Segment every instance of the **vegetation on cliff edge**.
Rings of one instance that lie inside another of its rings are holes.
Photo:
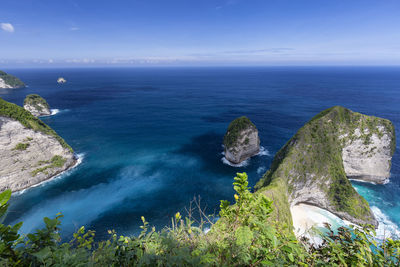
[[[25,87],[25,85],[21,80],[14,76],[6,73],[7,72],[1,71],[0,72],[0,78],[3,79],[6,84],[14,88],[18,88]]]
[[[24,105],[30,105],[34,107],[39,111],[42,111],[44,107],[45,108],[50,109],[50,107],[46,100],[39,95],[37,94],[28,94],[24,100]]]
[[[39,119],[34,116],[23,108],[15,104],[6,101],[0,98],[0,116],[7,117],[18,121],[24,126],[30,129],[41,132],[48,135],[55,137],[60,143],[64,147],[68,149],[73,153],[73,150],[56,132],[43,122]]]
[[[240,136],[241,131],[246,130],[244,129],[251,128],[256,129],[256,127],[247,117],[243,116],[238,118],[237,118],[230,123],[227,130],[226,134],[225,134],[223,143],[226,148],[229,148],[235,145]]]

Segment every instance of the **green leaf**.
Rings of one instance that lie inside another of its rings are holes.
[[[0,194],[0,206],[4,206],[9,200],[11,196],[11,190],[7,189],[9,190],[6,190]]]
[[[242,226],[238,228],[235,233],[236,240],[236,244],[240,246],[250,246],[252,242],[253,237],[253,233],[249,227],[247,226]]]

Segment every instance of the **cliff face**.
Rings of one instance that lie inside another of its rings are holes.
[[[62,138],[57,135],[53,130],[38,119],[33,116],[27,111],[20,107],[0,99],[0,192],[10,188],[13,191],[18,191],[33,186],[54,176],[71,167],[75,164],[76,159],[72,150],[65,142]]]
[[[16,77],[12,75],[6,73],[2,71],[0,71],[0,88],[7,89],[18,88],[25,87],[25,84],[20,80]]]
[[[40,116],[50,115],[51,114],[50,107],[46,101],[46,100],[36,94],[30,94],[25,98],[24,103],[24,109],[28,111],[33,115],[37,117]]]
[[[390,175],[391,159],[394,151],[395,143],[395,136],[393,126],[389,124],[382,124],[377,126],[376,130],[372,132],[367,128],[363,129],[360,127],[355,130],[352,137],[342,136],[343,142],[342,157],[345,171],[348,178],[353,179],[380,184],[385,183],[388,179]]]
[[[327,210],[335,214],[341,218],[357,224],[369,223],[374,225],[378,225],[366,200],[356,192],[347,177],[379,182],[385,179],[389,176],[391,157],[394,153],[395,143],[394,128],[390,121],[383,119],[356,113],[342,107],[334,107],[320,113],[302,127],[276,155],[270,169],[257,184],[257,189],[272,198],[277,199],[276,203],[278,210],[276,215],[278,219],[285,218],[287,223],[291,225],[291,216],[284,214],[284,210],[288,210],[291,206],[301,203],[311,204]],[[376,166],[372,172],[369,171]],[[371,168],[370,163],[374,163]]]
[[[240,117],[231,122],[225,135],[224,138],[225,158],[231,162],[237,164],[258,153],[260,149],[260,141],[258,136],[258,132],[254,124],[246,117]]]

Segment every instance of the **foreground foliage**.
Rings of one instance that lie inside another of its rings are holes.
[[[44,218],[46,227],[23,237],[19,233],[22,222],[13,226],[0,224],[0,266],[327,266],[399,266],[400,254],[400,241],[388,239],[378,244],[374,238],[374,230],[369,225],[362,229],[341,227],[336,233],[327,225],[328,233],[321,236],[323,241],[321,245],[311,245],[305,237],[299,242],[288,227],[274,224],[269,217],[273,209],[272,201],[262,193],[250,193],[246,173],[238,173],[234,183],[235,201],[233,205],[226,201],[221,201],[219,219],[216,223],[200,209],[200,204],[195,201],[199,213],[198,220],[194,219],[192,207],[188,209],[188,217],[182,218],[178,212],[173,219],[170,227],[159,231],[149,227],[149,223],[142,217],[143,225],[141,234],[135,237],[119,236],[113,231],[109,231],[110,239],[100,242],[94,242],[94,232],[81,227],[73,236],[71,241],[62,243],[59,233],[62,215],[58,214],[54,219]],[[4,218],[8,207],[7,203],[12,194],[9,190],[0,194],[0,218]],[[212,226],[210,231],[205,231],[208,226]]]

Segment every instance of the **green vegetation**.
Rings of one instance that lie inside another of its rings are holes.
[[[30,105],[34,107],[39,111],[43,111],[43,108],[50,109],[50,107],[46,101],[45,99],[44,99],[40,96],[36,94],[29,94],[31,95],[27,95],[24,101],[24,105]]]
[[[1,71],[0,72],[0,78],[4,80],[4,82],[14,88],[18,88],[25,87],[25,85],[21,80],[14,76],[6,73],[7,72]]]
[[[355,221],[356,219],[373,224],[373,215],[366,200],[357,193],[347,178],[344,170],[341,149],[345,142],[352,142],[355,137],[354,133],[357,128],[361,129],[361,138],[366,140],[374,133],[382,135],[377,126],[383,126],[390,131],[394,141],[394,128],[390,121],[384,119],[363,115],[338,106],[335,106],[318,114],[302,127],[281,149],[275,156],[270,169],[256,185],[256,189],[270,197],[278,207],[275,211],[281,213],[277,218],[283,218],[283,222],[290,224],[289,216],[281,214],[290,207],[289,203],[285,203],[284,199],[294,199],[299,197],[293,188],[304,188],[310,185],[310,181],[318,187],[320,191],[324,192],[329,202],[329,207],[323,207],[336,214],[344,212],[349,215],[346,219]],[[364,129],[368,129],[368,134],[364,134]],[[339,136],[348,134],[341,140]]]
[[[379,243],[375,241],[373,228],[366,226],[362,229],[342,227],[333,232],[327,224],[327,233],[321,236],[323,243],[319,246],[310,244],[306,238],[298,241],[290,231],[270,220],[274,205],[264,194],[250,193],[246,173],[238,173],[234,183],[235,201],[233,205],[226,201],[221,201],[220,218],[214,225],[210,216],[206,216],[196,200],[196,205],[199,209],[200,218],[194,220],[193,209],[189,209],[188,217],[184,218],[178,212],[172,220],[171,226],[157,232],[154,227],[150,228],[148,222],[142,217],[143,224],[141,233],[135,237],[119,236],[113,231],[109,231],[110,237],[107,241],[94,242],[95,233],[82,227],[72,236],[69,242],[62,243],[59,233],[62,215],[58,214],[54,219],[44,218],[45,228],[23,236],[19,232],[23,222],[12,225],[0,224],[0,266],[7,266],[398,266],[400,262],[400,240],[386,239]],[[6,214],[11,191],[7,190],[0,194],[0,221]],[[211,229],[206,235],[203,230],[211,224]]]
[[[53,158],[49,161],[39,161],[38,164],[40,166],[44,164],[50,164],[43,167],[36,169],[33,171],[31,173],[32,176],[36,176],[38,173],[42,172],[46,172],[47,169],[52,168],[59,168],[63,166],[67,160],[62,157],[63,156],[56,155],[52,157]]]
[[[243,116],[238,118],[237,118],[230,123],[228,127],[227,131],[224,137],[224,146],[227,148],[231,147],[235,145],[240,136],[241,131],[246,130],[244,129],[251,128],[256,129],[256,127],[247,117]]]
[[[28,143],[19,143],[12,149],[14,150],[18,150],[22,151],[27,149],[28,148],[30,144]]]
[[[72,148],[52,129],[44,123],[39,119],[32,115],[32,114],[21,107],[12,103],[10,103],[0,98],[0,116],[8,117],[18,121],[24,126],[31,129],[35,130],[54,137],[59,141],[62,146],[68,149],[73,152]]]

